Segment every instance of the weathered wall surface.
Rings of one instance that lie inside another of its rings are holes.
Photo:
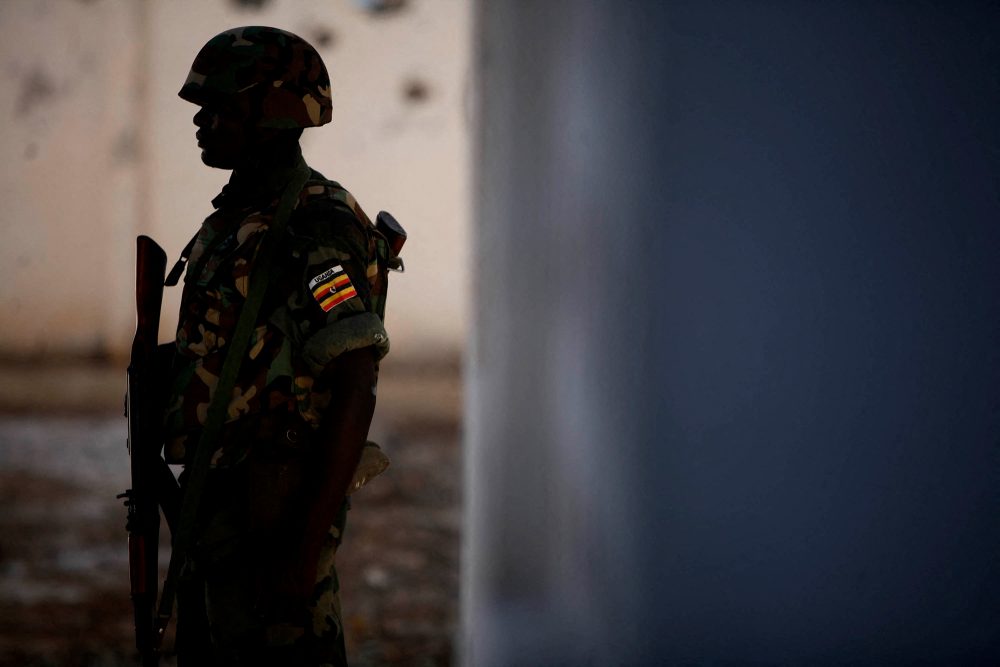
[[[0,155],[4,156],[0,179],[0,331],[0,350],[7,353],[55,351],[99,352],[131,325],[128,290],[132,230],[139,172],[136,109],[139,103],[137,14],[132,4],[104,2],[21,1],[0,3],[0,74],[5,82],[0,102]]]
[[[299,33],[320,49],[332,76],[335,106],[333,124],[304,133],[303,150],[312,165],[351,189],[372,216],[381,208],[393,212],[411,234],[405,253],[407,273],[393,276],[388,321],[396,358],[430,358],[454,354],[464,339],[466,273],[467,179],[465,94],[468,56],[469,8],[458,0],[394,3],[398,8],[375,12],[375,2],[187,0],[132,2],[108,0],[16,0],[0,4],[0,74],[7,82],[0,100],[0,149],[4,158],[0,187],[5,203],[0,213],[0,355],[122,353],[129,345],[132,323],[133,238],[139,232],[153,235],[173,259],[210,209],[209,202],[229,176],[201,165],[191,120],[196,109],[175,96],[196,51],[214,34],[234,25],[271,24]],[[166,299],[161,337],[169,338],[174,323],[178,293]]]

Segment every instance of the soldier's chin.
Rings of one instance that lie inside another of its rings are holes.
[[[205,165],[213,168],[226,169],[233,169],[235,165],[230,156],[222,154],[209,148],[203,148],[201,154],[201,160]]]

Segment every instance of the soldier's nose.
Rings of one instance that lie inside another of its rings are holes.
[[[210,127],[213,123],[213,114],[207,108],[203,107],[193,116],[193,123],[200,128]]]

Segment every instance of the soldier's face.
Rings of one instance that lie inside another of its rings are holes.
[[[201,159],[207,166],[224,169],[233,169],[246,162],[252,148],[254,132],[242,110],[233,106],[205,105],[194,115],[193,122],[198,128],[196,135],[198,145],[202,150]]]

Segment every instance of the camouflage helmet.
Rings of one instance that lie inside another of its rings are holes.
[[[248,26],[227,30],[212,38],[198,53],[179,95],[184,100],[200,105],[228,101],[245,96],[257,126],[277,128],[300,128],[320,126],[330,122],[332,110],[329,75],[318,52],[303,39],[289,32],[266,26]]]

